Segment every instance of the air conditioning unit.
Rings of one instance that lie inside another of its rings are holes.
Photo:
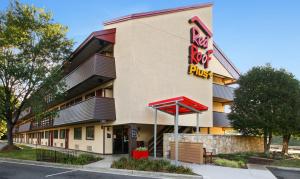
[[[77,144],[75,144],[75,149],[78,150],[79,150],[79,145]]]
[[[87,151],[92,152],[92,146],[87,146]]]

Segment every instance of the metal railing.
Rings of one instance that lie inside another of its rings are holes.
[[[49,162],[60,163],[72,163],[72,161],[76,160],[76,159],[79,155],[79,153],[75,150],[50,150],[36,147],[36,160],[39,161]]]

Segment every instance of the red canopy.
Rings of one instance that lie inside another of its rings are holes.
[[[179,115],[187,114],[196,113],[196,111],[204,111],[208,110],[208,107],[199,103],[184,96],[179,96],[181,97],[169,98],[171,99],[162,100],[154,102],[148,104],[149,107],[152,107],[169,114],[174,115],[176,114],[176,101],[179,105]]]

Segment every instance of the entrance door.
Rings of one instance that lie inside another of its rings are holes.
[[[49,131],[49,143],[48,144],[50,145],[47,145],[52,147],[53,145],[53,131]]]
[[[113,142],[113,153],[116,154],[127,154],[128,152],[128,128],[125,128],[125,126],[120,126],[122,127],[115,127],[113,130],[114,135],[112,136],[114,137]]]
[[[37,135],[37,144],[40,145],[41,145],[41,132],[38,132]]]
[[[65,129],[65,149],[68,149],[69,147],[69,129]]]

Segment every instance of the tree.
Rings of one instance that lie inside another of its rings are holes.
[[[4,136],[7,130],[6,129],[6,122],[4,120],[0,120],[0,139]]]
[[[6,130],[7,132],[6,127],[6,122],[4,120],[4,114],[3,116],[4,112],[4,106],[1,105],[0,108],[0,140],[4,134],[5,136]],[[4,91],[2,86],[0,86],[0,97],[2,92],[2,95]]]
[[[235,91],[235,98],[232,107],[232,111],[229,115],[229,119],[234,128],[243,134],[248,135],[264,135],[264,151],[267,152],[269,151],[273,133],[277,133],[287,137],[300,131],[296,129],[299,125],[299,101],[300,97],[299,92],[300,89],[298,80],[295,79],[293,75],[282,69],[278,70],[273,68],[269,65],[259,67],[255,67],[240,77],[238,81],[239,87]],[[288,146],[287,138],[285,140]]]
[[[42,9],[22,4],[17,1],[12,1],[10,5],[5,11],[0,13],[0,85],[3,85],[4,93],[0,97],[0,106],[4,106],[4,119],[7,124],[7,131],[8,145],[13,145],[13,139],[12,132],[13,128],[18,121],[21,113],[27,106],[33,106],[37,109],[43,109],[34,105],[47,106],[46,100],[42,99],[49,95],[54,99],[62,93],[63,82],[61,82],[62,74],[61,68],[63,61],[69,57],[73,41],[66,38],[67,28],[57,23],[53,22],[51,13],[46,12]],[[37,101],[40,103],[32,104]]]

